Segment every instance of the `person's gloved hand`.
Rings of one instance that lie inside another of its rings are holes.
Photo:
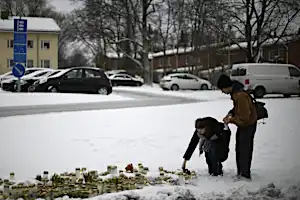
[[[203,151],[204,152],[202,148],[199,150],[199,155],[200,157],[202,153],[203,155]]]

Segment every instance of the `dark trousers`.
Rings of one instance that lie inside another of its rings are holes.
[[[207,162],[208,167],[208,171],[210,175],[218,176],[223,174],[222,168],[222,163],[219,161],[217,149],[217,142],[215,141],[213,141],[210,148],[209,152],[205,152],[206,164]]]
[[[255,123],[256,124],[250,126],[244,127],[238,127],[236,134],[236,156],[237,174],[243,176],[247,178],[251,178],[251,165],[253,152],[254,140],[257,124]]]

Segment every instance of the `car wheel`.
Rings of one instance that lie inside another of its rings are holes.
[[[179,90],[179,86],[177,84],[173,84],[171,87],[171,90],[175,91]]]
[[[259,86],[255,88],[254,93],[254,97],[257,98],[263,98],[263,97],[266,93],[266,91],[264,87],[260,86]]]
[[[111,84],[115,87],[119,85],[116,83]]]
[[[28,88],[28,92],[34,92],[35,88],[34,86],[29,86]]]
[[[98,90],[98,94],[104,95],[108,95],[108,92],[107,88],[103,87]]]
[[[54,86],[49,86],[48,89],[49,92],[56,93],[58,92],[58,89]]]
[[[138,87],[142,86],[142,83],[137,82],[136,85]]]
[[[202,84],[201,86],[201,90],[208,90],[208,85],[206,84]]]
[[[283,94],[284,98],[290,98],[292,96],[289,94]]]

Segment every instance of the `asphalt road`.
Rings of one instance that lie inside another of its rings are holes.
[[[113,93],[121,95],[134,98],[135,100],[118,101],[85,103],[65,104],[45,105],[23,106],[0,107],[0,117],[5,117],[23,115],[28,115],[48,113],[68,112],[75,111],[101,110],[112,109],[130,108],[137,107],[142,107],[159,106],[180,104],[193,103],[199,102],[199,100],[180,97],[152,94],[136,92],[118,91]]]

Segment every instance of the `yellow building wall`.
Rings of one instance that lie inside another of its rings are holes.
[[[41,60],[50,60],[50,67],[54,69],[58,69],[58,34],[52,33],[28,33],[27,36],[27,40],[33,40],[33,48],[27,48],[27,60],[33,60],[33,66],[36,67],[40,67],[41,65]],[[11,71],[11,68],[8,68],[8,59],[13,59],[13,48],[8,48],[7,45],[7,41],[9,40],[13,40],[13,33],[11,32],[0,32],[0,74],[7,73],[5,72]],[[41,41],[44,41],[42,40],[50,41],[50,49],[42,49],[41,46]]]

